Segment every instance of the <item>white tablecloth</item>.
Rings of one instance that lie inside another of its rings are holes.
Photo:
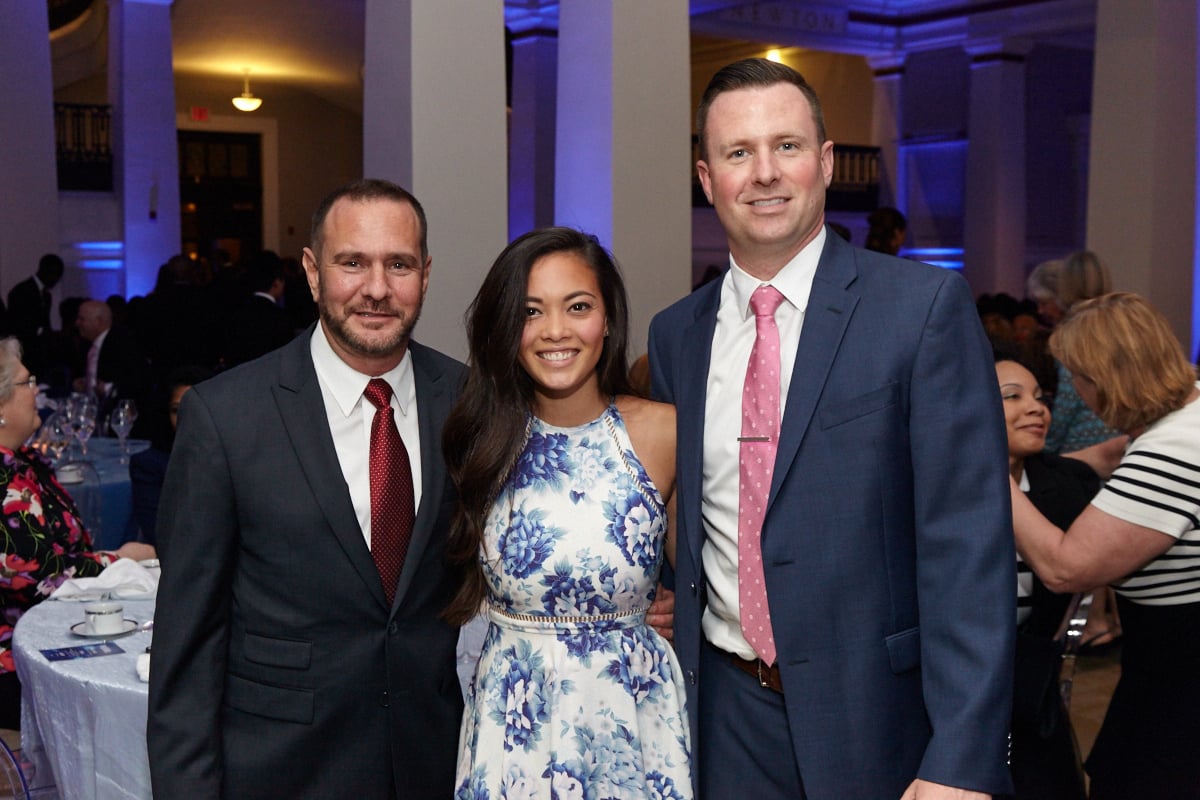
[[[137,632],[112,640],[126,652],[92,658],[50,662],[39,651],[101,641],[72,635],[68,628],[83,619],[82,603],[47,600],[33,607],[19,620],[13,635],[13,651],[22,687],[22,748],[38,770],[51,769],[63,800],[150,799],[151,791],[145,735],[148,690],[136,676],[135,660],[151,642],[152,632]],[[154,618],[154,600],[122,600],[125,618],[143,622]]]

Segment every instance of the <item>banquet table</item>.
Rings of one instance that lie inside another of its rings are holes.
[[[126,800],[152,797],[145,734],[149,688],[136,675],[136,659],[150,644],[152,632],[140,631],[109,639],[86,638],[72,634],[69,628],[83,619],[83,603],[48,600],[32,607],[19,621],[13,634],[13,651],[22,687],[22,750],[40,776],[51,770],[62,800]],[[107,640],[125,652],[89,658],[49,661],[40,651],[100,643]],[[155,600],[121,599],[125,618],[141,623],[153,619]]]
[[[78,475],[82,480],[62,484],[78,505],[85,524],[92,535],[95,550],[115,550],[122,544],[136,538],[137,531],[132,509],[132,490],[128,464],[120,463],[120,447],[117,438],[91,438],[88,443],[88,455],[82,457],[76,451],[68,461],[83,461],[95,470],[95,476]],[[149,442],[142,440],[128,440],[130,455],[149,448]]]

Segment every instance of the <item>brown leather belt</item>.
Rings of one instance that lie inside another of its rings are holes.
[[[768,665],[761,659],[746,660],[724,650],[720,651],[738,668],[756,679],[761,687],[770,689],[783,695],[783,686],[778,664]]]

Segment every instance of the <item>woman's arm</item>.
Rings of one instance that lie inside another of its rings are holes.
[[[1129,436],[1121,435],[1097,444],[1072,452],[1061,454],[1062,456],[1072,458],[1088,464],[1102,480],[1108,480],[1124,455],[1125,448],[1129,441]]]
[[[1122,579],[1172,547],[1177,539],[1153,529],[1127,522],[1089,505],[1065,533],[1040,514],[1010,477],[1014,529],[1017,550],[1050,589],[1059,593],[1085,591]]]

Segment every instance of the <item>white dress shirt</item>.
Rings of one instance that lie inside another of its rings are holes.
[[[98,364],[99,356],[105,340],[110,329],[107,329],[98,335],[92,342],[87,353],[86,362],[85,384],[88,391],[92,392],[96,391],[98,384]]]
[[[747,659],[758,657],[742,635],[739,614],[738,569],[739,438],[741,431],[741,411],[744,380],[756,334],[756,321],[749,304],[752,293],[764,283],[744,272],[730,256],[731,267],[724,277],[713,340],[706,395],[703,459],[702,517],[706,534],[702,556],[709,594],[701,625],[707,639],[717,647]],[[825,228],[769,281],[785,298],[774,315],[780,336],[780,415],[786,414],[786,401],[805,312],[826,233]]]
[[[355,512],[368,547],[371,541],[371,523],[369,460],[371,428],[376,409],[362,394],[373,377],[383,378],[393,389],[391,404],[398,430],[408,453],[413,474],[414,508],[419,509],[422,492],[419,425],[411,353],[407,351],[399,364],[391,370],[379,376],[365,375],[351,368],[331,348],[322,325],[318,323],[310,340],[310,350],[321,390],[329,427],[343,476],[347,484]]]

